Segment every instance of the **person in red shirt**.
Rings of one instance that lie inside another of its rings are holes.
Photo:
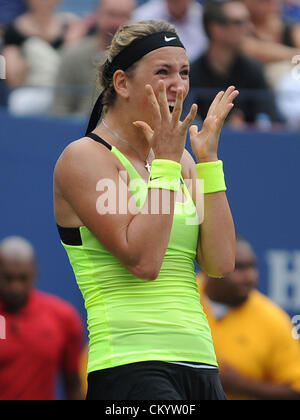
[[[41,292],[34,288],[36,274],[35,253],[30,243],[22,238],[16,237],[9,237],[0,242],[0,313],[2,334],[0,334],[0,400],[55,400],[55,389],[59,372],[62,372],[65,395],[66,399],[75,400],[83,399],[79,375],[79,364],[83,341],[83,332],[81,319],[74,308],[70,304],[55,296]]]

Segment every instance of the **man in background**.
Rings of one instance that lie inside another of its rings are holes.
[[[186,49],[189,60],[192,62],[201,55],[206,48],[207,44],[207,39],[203,29],[202,18],[202,5],[195,0],[149,0],[144,4],[137,8],[134,14],[134,21],[153,19],[156,20],[164,20],[174,25]]]
[[[106,57],[106,51],[114,35],[120,26],[130,21],[133,11],[136,6],[136,0],[101,0],[97,9],[96,24],[96,34],[84,37],[77,45],[67,48],[63,54],[57,76],[53,102],[51,106],[51,112],[58,115],[69,114],[71,113],[85,116],[91,113],[94,103],[90,100],[93,96],[92,92],[95,93],[94,97],[95,101],[99,95],[96,90],[97,80],[97,69],[99,65]]]
[[[34,250],[28,241],[19,237],[9,237],[0,242],[0,314],[5,326],[5,339],[0,339],[0,400],[55,400],[55,389],[58,373],[62,373],[65,394],[65,398],[71,400],[83,400],[79,375],[79,364],[83,341],[83,330],[81,321],[75,309],[68,303],[59,298],[36,290],[34,286],[37,273]]]
[[[190,84],[194,91],[195,97],[194,101],[198,104],[198,113],[200,118],[204,120],[213,99],[218,92],[225,89],[232,84],[241,92],[235,103],[235,106],[227,121],[237,128],[242,128],[247,124],[257,123],[262,115],[271,123],[280,123],[284,121],[276,109],[273,93],[267,84],[261,64],[241,53],[240,49],[243,40],[249,32],[250,26],[250,16],[248,10],[244,4],[240,2],[229,0],[221,2],[213,0],[205,5],[203,13],[203,24],[209,40],[209,45],[206,52],[191,65]]]
[[[236,251],[236,263],[234,272],[226,278],[216,279],[199,275],[199,288],[201,299],[212,333],[216,353],[219,364],[221,381],[225,392],[229,399],[246,399],[281,400],[300,399],[300,343],[292,337],[293,326],[289,317],[282,309],[256,289],[258,281],[258,274],[255,254],[249,242],[238,236]]]

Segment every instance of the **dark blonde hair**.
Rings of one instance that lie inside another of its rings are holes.
[[[118,54],[135,40],[150,35],[161,32],[172,32],[178,36],[175,27],[167,22],[163,21],[147,20],[121,26],[115,35],[108,51],[106,60],[99,66],[98,81],[100,91],[103,91],[103,97],[104,113],[108,107],[112,106],[116,98],[116,94],[113,83],[113,78],[109,71],[110,64]],[[126,74],[128,77],[132,77],[137,63],[136,63],[126,70]]]

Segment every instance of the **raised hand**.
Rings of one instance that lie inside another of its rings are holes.
[[[189,130],[191,144],[193,152],[198,162],[214,161],[218,160],[218,146],[221,129],[226,118],[233,107],[233,102],[239,93],[234,86],[230,86],[225,92],[222,91],[217,94],[209,109],[207,116],[203,123],[200,133],[196,125],[191,126]]]
[[[182,121],[180,121],[184,97],[183,91],[180,87],[177,91],[176,102],[172,113],[170,111],[167,98],[165,83],[161,80],[158,87],[158,95],[156,96],[151,85],[145,87],[152,116],[152,128],[145,121],[137,121],[133,123],[136,127],[140,128],[152,149],[156,158],[161,158],[174,160],[180,162],[185,146],[188,127],[195,118],[197,111],[197,105],[193,104],[187,117]]]

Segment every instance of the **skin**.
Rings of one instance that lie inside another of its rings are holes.
[[[158,275],[165,253],[171,231],[176,193],[163,190],[159,190],[161,200],[170,199],[170,214],[133,214],[129,211],[125,214],[107,214],[99,216],[95,204],[99,195],[96,190],[98,179],[109,178],[117,185],[117,198],[119,194],[119,188],[127,189],[127,185],[119,186],[119,172],[124,169],[116,157],[108,150],[90,139],[82,138],[68,146],[58,160],[54,174],[54,207],[56,220],[59,225],[69,227],[87,226],[105,247],[133,274],[147,280],[154,280]],[[115,71],[113,79],[118,100],[109,109],[105,118],[108,124],[139,151],[139,155],[131,148],[111,135],[101,123],[94,132],[119,149],[131,161],[146,182],[149,175],[145,168],[140,156],[147,157],[151,149],[152,158],[163,158],[181,163],[184,178],[197,180],[193,159],[184,149],[188,127],[195,117],[198,108],[194,104],[184,122],[180,120],[183,100],[188,93],[189,83],[188,73],[189,63],[184,49],[177,47],[163,47],[146,55],[138,62],[133,76],[129,77],[121,70]],[[198,259],[203,269],[216,277],[233,270],[235,242],[234,228],[225,192],[205,195],[206,218],[200,229],[200,238],[198,249]],[[232,108],[232,102],[238,93],[232,86],[226,93],[221,92],[216,98],[201,131],[195,126],[190,128],[191,143],[198,162],[217,160],[217,153],[220,131],[227,114]],[[148,208],[151,204],[152,197],[149,193],[144,208]],[[169,104],[176,100],[174,111],[170,113]],[[218,243],[227,243],[225,248]]]
[[[132,14],[136,6],[136,0],[118,0],[117,2],[114,0],[101,0],[97,8],[96,12],[86,16],[80,19],[73,24],[68,32],[68,43],[74,43],[79,42],[82,38],[86,36],[92,25],[97,27],[96,39],[97,39],[99,49],[102,50],[108,48],[114,35],[119,27],[131,20]]]
[[[28,36],[36,36],[48,42],[52,42],[61,33],[64,22],[55,13],[55,9],[59,2],[58,0],[28,0],[27,3],[29,11],[16,19],[14,24],[20,32]],[[3,49],[2,53],[6,60],[7,74],[6,83],[11,87],[17,87],[23,84],[28,70],[27,64],[19,47],[15,45],[8,45]]]
[[[0,300],[3,304],[6,311],[10,313],[17,313],[26,305],[31,291],[35,283],[37,274],[37,270],[34,257],[29,259],[20,259],[5,257],[0,253]],[[82,400],[83,396],[81,390],[81,384],[78,372],[62,372],[65,387],[66,397],[69,400]]]
[[[258,280],[258,273],[256,265],[256,257],[249,243],[244,241],[238,240],[236,248],[235,269],[231,274],[220,281],[215,279],[208,279],[205,290],[207,294],[212,300],[234,307],[242,305],[248,298],[250,292],[257,286]]]
[[[242,42],[244,37],[249,34],[251,27],[250,16],[249,12],[247,8],[243,3],[237,2],[228,2],[223,5],[223,12],[228,20],[228,24],[224,25],[217,22],[211,22],[209,30],[210,36],[210,45],[220,45],[224,49],[235,52],[238,51]],[[240,21],[244,23],[238,24],[234,23],[237,21]]]
[[[292,35],[294,47],[291,47],[281,44],[281,37],[283,28],[281,16],[281,5],[279,0],[243,0],[251,15],[251,19],[254,25],[254,31],[258,37],[250,36],[243,42],[242,49],[244,53],[264,63],[270,63],[284,61],[290,61],[294,56],[299,54],[300,42],[300,30],[299,25],[295,25]]]
[[[133,11],[136,6],[136,0],[118,0],[118,3],[114,0],[101,0],[97,13],[97,26],[99,29],[99,33],[98,35],[99,41],[104,48],[108,47],[111,41],[113,36],[116,32],[120,26],[130,21]]]
[[[179,20],[184,19],[187,13],[190,6],[194,1],[195,0],[166,0],[167,5],[170,15],[174,17],[175,19]]]
[[[250,244],[244,240],[238,240],[236,248],[236,257],[235,270],[228,276],[221,280],[207,277],[205,287],[205,294],[211,299],[217,302],[222,303],[234,308],[243,305],[247,300],[251,292],[256,288],[258,281],[258,272],[256,264],[256,256]],[[220,367],[220,378],[225,392],[232,394],[247,395],[251,398],[265,399],[269,400],[300,399],[300,394],[294,390],[287,384],[275,384],[253,379],[242,375],[227,362],[221,360]]]
[[[25,260],[25,261],[9,258],[4,258],[0,253],[0,299],[8,312],[17,312],[26,304],[30,292],[34,284],[36,276],[36,269],[34,260]]]

